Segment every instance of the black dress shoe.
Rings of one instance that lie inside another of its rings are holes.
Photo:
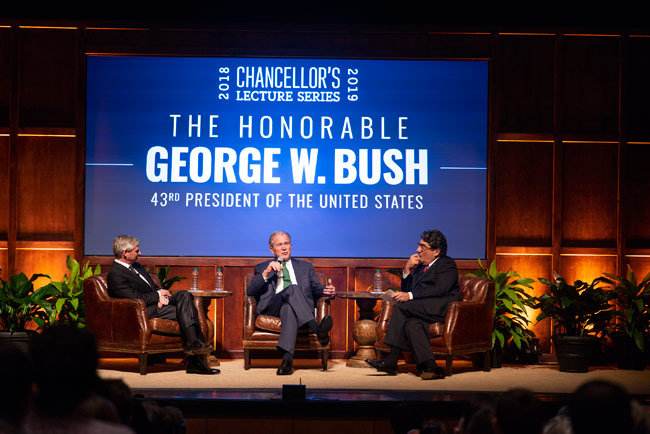
[[[212,353],[213,349],[211,345],[206,345],[202,342],[198,340],[194,340],[196,341],[191,342],[186,345],[184,350],[185,354],[192,355],[207,354]]]
[[[319,342],[321,346],[325,346],[329,344],[330,340],[329,333],[333,325],[333,321],[331,315],[326,315],[322,320],[318,327],[317,336]]]
[[[221,373],[219,369],[209,367],[197,356],[188,358],[188,363],[186,369],[186,373],[191,374],[213,375]]]
[[[378,371],[386,373],[389,375],[397,375],[397,365],[391,365],[387,364],[383,359],[377,360],[366,359],[365,362]]]
[[[421,372],[420,376],[423,380],[440,379],[445,378],[445,373],[444,369],[438,366],[434,366],[436,367],[425,369],[425,370]]]
[[[279,375],[290,375],[294,372],[292,362],[293,361],[283,360],[280,367],[277,369],[276,374]]]

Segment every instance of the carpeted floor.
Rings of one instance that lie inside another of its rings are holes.
[[[368,368],[346,368],[346,360],[330,360],[328,371],[321,371],[318,360],[297,360],[295,364],[296,370],[292,376],[276,376],[275,371],[279,364],[279,360],[258,360],[251,370],[243,370],[243,360],[222,360],[220,366],[221,374],[212,376],[186,374],[180,365],[180,360],[173,359],[164,364],[149,367],[147,376],[138,375],[136,359],[100,359],[100,376],[104,378],[121,378],[133,389],[279,389],[284,384],[305,384],[307,389],[382,390],[442,391],[446,392],[463,391],[503,391],[516,387],[525,387],[536,393],[571,393],[582,383],[595,379],[603,379],[615,382],[626,388],[630,394],[650,396],[650,370],[640,371],[617,370],[614,366],[592,367],[588,373],[560,373],[556,364],[530,365],[509,365],[486,372],[473,369],[470,362],[454,361],[453,376],[440,380],[424,381],[416,376],[413,365],[400,364],[400,375],[388,376]]]

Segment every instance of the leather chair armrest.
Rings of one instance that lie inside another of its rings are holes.
[[[146,306],[144,300],[134,299],[112,299],[102,302],[110,306],[110,319],[100,326],[109,331],[112,337],[110,340],[115,343],[127,343],[131,344],[135,342],[144,345],[150,338],[152,332],[149,326],[148,318],[146,312]]]
[[[326,315],[330,315],[330,301],[328,297],[320,297],[316,302],[316,319],[319,323]]]
[[[243,330],[243,339],[250,339],[255,331],[256,305],[256,301],[255,297],[250,296],[246,296],[244,300],[244,307]]]
[[[443,337],[446,345],[455,347],[469,345],[484,345],[489,342],[491,346],[491,339],[493,316],[493,307],[484,302],[454,302],[450,304],[445,318]]]

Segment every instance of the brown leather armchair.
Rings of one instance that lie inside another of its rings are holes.
[[[107,273],[103,273],[84,279],[84,293],[87,327],[95,334],[99,351],[133,353],[138,355],[140,374],[145,376],[147,367],[147,355],[155,353],[181,352],[184,350],[178,322],[173,320],[167,320],[158,318],[148,319],[144,301],[136,299],[129,299],[111,298],[108,293],[106,279]],[[214,325],[205,315],[205,311],[201,299],[197,297],[193,300],[198,312],[199,324],[207,343],[211,340],[214,332]],[[151,275],[152,279],[159,284],[157,276]]]
[[[246,295],[246,290],[254,275],[248,273],[244,280],[244,310],[243,333],[244,365],[245,370],[250,370],[251,350],[275,350],[278,342],[281,330],[281,318],[265,315],[256,315],[257,303],[255,297]],[[323,370],[327,370],[327,366],[330,344],[321,347],[315,334],[307,329],[299,329],[295,347],[295,351],[308,350],[319,350]],[[316,300],[316,321],[320,323],[325,316],[330,314],[330,304],[327,296]],[[316,273],[319,280],[323,285],[327,285],[327,277],[321,273]]]
[[[429,328],[431,348],[434,354],[444,356],[446,361],[445,372],[449,377],[452,373],[452,363],[454,355],[481,353],[483,368],[484,372],[491,369],[490,352],[492,345],[492,336],[495,298],[495,283],[487,279],[475,277],[459,277],[459,285],[463,301],[451,303],[446,314],[445,323],[432,323]],[[389,347],[383,343],[395,303],[384,301],[378,322],[376,346],[377,357],[381,359],[381,353],[390,351]]]

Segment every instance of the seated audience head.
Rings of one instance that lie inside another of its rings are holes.
[[[33,374],[32,363],[28,353],[17,345],[13,343],[3,343],[1,350],[2,355],[0,358],[0,387],[0,432],[3,426],[18,427],[28,410],[31,398]]]
[[[37,387],[36,404],[37,411],[45,415],[65,415],[70,413],[74,410],[97,389],[98,379],[96,371],[98,358],[96,345],[94,337],[90,332],[67,326],[55,326],[47,329],[40,335],[34,338],[31,344],[35,381]]]
[[[486,393],[476,393],[466,405],[455,431],[461,434],[491,434],[495,433],[494,423],[495,415],[495,399],[493,395]]]
[[[414,429],[420,430],[423,425],[423,420],[420,412],[416,405],[412,403],[400,403],[392,411],[389,418],[392,429],[395,434],[405,434]]]
[[[100,394],[113,403],[118,414],[120,422],[126,425],[131,425],[134,413],[135,401],[130,388],[122,379],[103,379],[101,382],[101,387]]]
[[[625,389],[613,383],[602,380],[595,380],[585,383],[576,390],[569,401],[567,408],[574,434],[588,434],[611,433],[624,434],[632,432],[632,423],[631,400]]]
[[[497,398],[495,413],[497,426],[502,434],[537,434],[541,432],[544,422],[544,412],[541,403],[530,390],[518,388],[509,390]]]

